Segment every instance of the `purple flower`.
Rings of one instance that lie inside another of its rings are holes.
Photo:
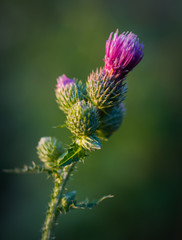
[[[109,74],[118,75],[118,73],[120,77],[123,77],[130,71],[140,62],[144,55],[143,50],[144,45],[139,43],[139,40],[137,36],[131,32],[124,32],[120,35],[118,37],[118,28],[113,36],[113,40],[112,37],[113,33],[110,34],[109,38],[106,42],[106,52],[104,60],[105,62],[105,68],[104,66],[105,71],[111,73]]]
[[[62,89],[67,85],[75,83],[75,81],[74,80],[69,78],[64,74],[62,76],[58,77],[57,81],[57,85],[56,86],[58,90],[61,90]]]

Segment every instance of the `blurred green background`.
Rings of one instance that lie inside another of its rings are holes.
[[[103,65],[103,60],[105,49],[105,42],[111,31],[134,31],[145,44],[145,55],[142,61],[134,71],[128,75],[128,92],[126,102],[127,113],[121,128],[108,142],[103,143],[101,151],[90,154],[84,165],[78,163],[78,169],[68,187],[69,190],[77,189],[77,199],[84,200],[87,196],[91,201],[107,194],[114,194],[116,198],[105,200],[102,204],[91,211],[87,210],[77,210],[59,218],[59,224],[55,230],[57,238],[66,240],[77,239],[95,239],[149,240],[158,239],[173,240],[182,239],[182,157],[182,113],[181,108],[182,96],[181,72],[182,34],[181,30],[182,22],[181,14],[182,6],[180,1],[159,0],[119,1],[94,0],[90,1],[81,0],[77,1],[39,0],[9,0],[1,1],[0,14],[0,21],[1,35],[0,42],[1,62],[0,66],[1,74],[0,100],[1,108],[1,169],[12,168],[26,164],[31,164],[32,159],[38,163],[36,152],[36,146],[41,136],[55,136],[66,144],[70,143],[70,133],[65,129],[55,129],[51,127],[63,124],[65,119],[64,114],[57,108],[54,91],[56,83],[56,78],[64,73],[70,78],[75,77],[84,81],[92,70]],[[0,240],[38,240],[41,236],[41,231],[52,186],[52,180],[43,175],[18,175],[1,173],[1,201],[0,208],[1,221]]]

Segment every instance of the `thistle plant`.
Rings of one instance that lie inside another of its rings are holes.
[[[76,200],[76,191],[66,192],[65,188],[68,180],[76,164],[85,159],[90,152],[101,149],[101,141],[109,138],[121,126],[125,113],[125,106],[123,102],[126,96],[127,86],[126,79],[127,75],[142,59],[144,55],[143,50],[143,44],[139,43],[139,39],[135,34],[127,32],[118,36],[118,29],[114,34],[110,34],[109,38],[106,42],[106,51],[104,59],[105,65],[90,74],[85,85],[80,81],[69,78],[65,75],[58,77],[55,91],[57,103],[59,107],[66,115],[65,127],[69,129],[72,135],[72,141],[71,145],[64,149],[62,143],[54,137],[44,137],[40,139],[37,148],[37,153],[42,165],[33,163],[33,166],[26,166],[22,169],[17,168],[12,170],[6,170],[7,172],[24,173],[46,173],[54,179],[54,187],[51,196],[50,202],[48,206],[46,217],[42,230],[42,240],[50,240],[53,236],[52,230],[59,215],[64,214],[74,209],[82,209],[91,208],[95,206],[105,199],[113,197],[113,195],[107,195],[93,202],[85,201],[80,202]]]

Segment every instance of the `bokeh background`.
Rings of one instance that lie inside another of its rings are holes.
[[[41,136],[54,136],[62,140],[66,144],[70,144],[70,133],[65,129],[55,129],[51,127],[64,123],[64,114],[59,110],[55,101],[54,91],[57,77],[65,73],[70,77],[74,77],[86,81],[88,75],[92,70],[103,65],[103,60],[105,49],[105,42],[111,31],[132,31],[137,34],[144,43],[145,56],[137,68],[128,75],[128,92],[126,102],[127,113],[121,128],[108,142],[103,143],[102,150],[91,154],[84,164],[79,164],[78,169],[68,187],[69,190],[77,189],[77,199],[84,200],[87,196],[91,201],[107,194],[114,194],[115,198],[104,201],[100,206],[91,210],[77,210],[59,218],[59,224],[55,230],[57,238],[66,240],[77,239],[95,240],[99,239],[146,240],[175,240],[182,239],[182,112],[181,108],[182,98],[181,70],[182,34],[181,30],[182,22],[181,14],[182,6],[180,0],[137,0],[116,0],[110,1],[104,0],[80,1],[38,0],[3,0],[0,6],[0,23],[1,33],[0,42],[1,62],[0,66],[1,74],[0,98],[1,110],[1,169],[12,168],[29,164],[34,160],[37,164],[36,146]],[[41,230],[53,182],[44,175],[18,175],[0,173],[1,199],[0,209],[1,220],[0,240],[37,240],[41,238]]]

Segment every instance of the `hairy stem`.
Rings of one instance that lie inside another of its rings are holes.
[[[69,166],[68,169],[64,170],[62,174],[58,176],[56,176],[55,180],[55,184],[53,192],[51,196],[51,200],[49,204],[46,217],[43,228],[42,235],[42,240],[50,240],[51,238],[51,232],[53,227],[56,220],[58,208],[59,205],[62,197],[65,186],[73,169],[74,165],[75,167],[76,162],[72,162]]]

